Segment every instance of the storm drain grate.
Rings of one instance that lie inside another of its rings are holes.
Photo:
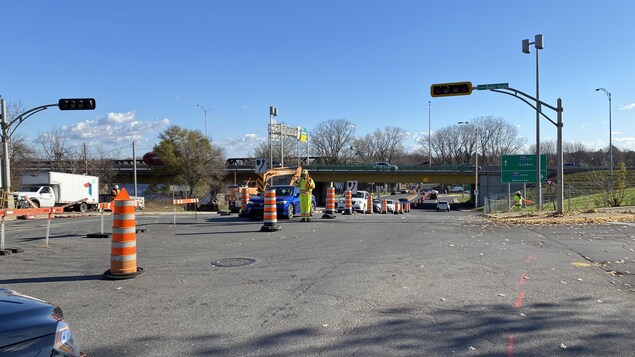
[[[215,266],[222,267],[237,267],[244,266],[252,264],[253,264],[257,261],[255,259],[247,258],[230,258],[226,259],[223,259],[215,261],[214,260],[211,264]]]

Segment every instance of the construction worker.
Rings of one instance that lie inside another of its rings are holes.
[[[301,193],[300,198],[301,222],[310,222],[311,207],[312,199],[312,191],[315,187],[315,182],[309,176],[308,170],[304,169],[302,172],[302,177],[294,185],[299,188]]]
[[[514,200],[514,207],[521,208],[522,208],[523,201],[524,199],[522,196],[520,191],[517,191],[513,198]]]
[[[113,195],[113,199],[118,195],[120,191],[119,192],[119,187],[118,185],[114,185],[112,190],[111,193],[112,197]]]

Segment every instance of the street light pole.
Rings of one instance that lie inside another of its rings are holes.
[[[429,157],[428,166],[430,166],[430,168],[432,164],[431,157],[431,101],[429,101],[429,122],[428,141]]]
[[[543,45],[543,35],[538,33],[535,37],[534,42],[530,42],[528,38],[522,41],[522,52],[528,54],[530,53],[530,45],[533,44],[536,50],[536,119],[536,165],[537,169],[536,176],[536,195],[537,209],[542,210],[542,199],[541,176],[540,143],[540,118],[541,106],[539,98],[539,50],[544,48]]]
[[[207,114],[208,110],[213,109],[215,108],[213,107],[205,108],[199,104],[197,104],[204,112],[204,116],[205,120],[204,125],[204,129],[205,137],[208,138],[207,123]]]
[[[478,127],[474,124],[473,123],[475,138],[475,183],[473,191],[474,192],[475,202],[475,208],[478,208],[478,194],[479,196],[478,187],[478,174],[479,170],[478,159]],[[460,121],[462,122],[458,122],[458,124],[469,124],[468,120],[464,122]]]
[[[611,107],[612,109],[611,100],[611,94],[607,89],[603,88],[597,88],[596,91],[602,91],[607,95],[609,104],[609,160],[610,164],[609,179],[609,187],[610,191],[612,191],[613,169],[612,138],[612,134],[611,111],[612,113]]]

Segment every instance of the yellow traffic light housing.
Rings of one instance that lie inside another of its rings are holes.
[[[455,82],[453,83],[433,84],[430,88],[430,92],[432,97],[456,96],[461,95],[471,95],[473,87],[471,82]]]

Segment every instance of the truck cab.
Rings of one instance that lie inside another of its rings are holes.
[[[26,186],[21,188],[19,192],[14,193],[18,206],[23,205],[27,208],[29,206],[27,202],[26,197],[37,207],[51,207],[55,206],[56,200],[55,194],[53,188],[49,186]]]

